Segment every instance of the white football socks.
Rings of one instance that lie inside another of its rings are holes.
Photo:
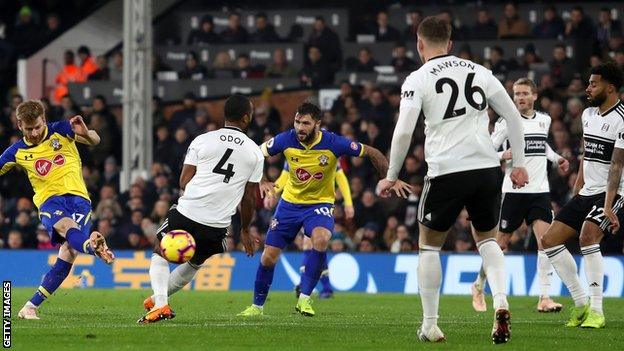
[[[484,290],[485,286],[485,284],[487,280],[485,272],[483,265],[482,265],[475,281],[474,284],[477,290],[482,291]]]
[[[190,263],[191,262],[186,262],[186,263],[178,265],[171,273],[168,280],[168,296],[172,295],[183,288],[192,281],[200,267]]]
[[[418,285],[423,311],[423,321],[422,330],[426,331],[436,324],[437,326],[439,302],[439,295],[442,277],[442,271],[440,257],[440,247],[421,245],[419,252],[419,261],[417,271],[418,281]]]
[[[577,265],[573,257],[564,245],[559,245],[544,250],[555,270],[565,285],[573,298],[576,308],[585,305],[587,301],[587,296],[584,290],[582,289],[579,278],[577,274]]]
[[[602,315],[603,313],[603,308],[602,304],[603,300],[604,274],[604,266],[603,257],[601,253],[599,243],[587,246],[581,247],[581,252],[585,260],[585,268],[586,278],[589,285],[590,306],[592,310]]]
[[[540,298],[548,298],[551,284],[551,278],[553,271],[553,267],[545,252],[542,250],[538,250],[537,257],[537,271],[540,293]]]
[[[167,298],[167,286],[170,274],[168,262],[164,258],[153,252],[149,272],[152,288],[154,292],[154,300],[155,308],[159,308],[166,305],[168,303]]]
[[[483,268],[486,274],[489,285],[492,292],[494,310],[503,309],[510,309],[506,298],[507,292],[507,280],[504,255],[500,247],[494,238],[488,238],[477,243],[477,247],[483,261]]]

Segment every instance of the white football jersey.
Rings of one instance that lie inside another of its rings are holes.
[[[258,145],[239,129],[231,127],[225,127],[218,130],[209,132],[196,137],[189,146],[184,163],[190,165],[196,166],[196,172],[185,188],[184,195],[179,198],[177,208],[181,214],[198,223],[217,228],[224,228],[229,226],[244,193],[245,186],[249,182],[259,183],[263,174],[264,157]]]
[[[471,61],[462,59],[452,55],[444,55],[430,59],[419,69],[408,76],[402,87],[401,107],[413,107],[421,109],[425,119],[425,158],[428,165],[428,176],[433,177],[451,173],[499,166],[500,162],[491,141],[488,129],[489,119],[487,112],[487,99],[496,93],[505,90],[501,83],[484,67]]]
[[[582,114],[584,147],[583,167],[584,185],[578,194],[587,196],[599,194],[606,191],[609,170],[613,153],[614,147],[620,148],[624,148],[624,105],[620,100],[616,105],[601,114],[597,107],[590,107],[585,109]],[[623,195],[624,184],[621,178],[618,193]]]
[[[522,115],[522,123],[524,128],[525,150],[525,167],[528,173],[529,179],[529,183],[523,187],[515,190],[509,176],[513,167],[512,160],[506,160],[506,176],[503,182],[502,193],[546,193],[550,192],[547,174],[547,159],[555,161],[560,157],[546,144],[551,123],[551,119],[549,115],[536,111],[533,117],[529,118]],[[504,150],[508,149],[507,136],[507,124],[505,120],[501,118],[496,124],[493,132],[491,136],[494,146],[497,150],[502,144]]]

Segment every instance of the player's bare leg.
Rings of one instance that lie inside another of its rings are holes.
[[[580,280],[577,273],[577,266],[575,260],[565,246],[564,243],[573,236],[577,234],[576,230],[565,224],[555,219],[540,240],[542,247],[559,276],[568,289],[574,301],[575,306],[571,310],[571,317],[565,326],[574,327],[579,326],[587,317],[589,310],[589,306],[587,302],[587,296],[580,284]]]
[[[327,258],[326,251],[332,234],[330,230],[321,226],[313,228],[311,236],[312,249],[303,274],[301,280],[301,292],[295,310],[305,316],[314,316],[315,312],[311,305],[312,301],[310,295],[318,282],[322,272],[326,266]]]
[[[281,254],[282,250],[277,247],[269,245],[265,245],[264,251],[263,251],[257,273],[254,289],[254,300],[253,304],[237,315],[246,317],[262,315],[263,313],[263,306],[266,301],[273,278],[274,268]]]
[[[586,328],[602,328],[606,325],[603,310],[604,266],[603,258],[600,248],[600,243],[604,235],[602,229],[594,223],[589,221],[585,221],[581,230],[580,239],[581,252],[585,261],[585,266],[586,278],[589,285],[590,305],[590,309],[587,317],[580,326]]]
[[[541,239],[548,229],[550,224],[541,220],[535,220],[532,225],[533,232],[535,236],[538,245],[537,264],[537,272],[540,289],[540,295],[537,307],[538,312],[559,312],[562,308],[562,304],[555,302],[549,295],[549,291],[551,284],[551,278],[554,272],[554,269],[542,247],[541,243]]]
[[[504,255],[495,237],[498,231],[498,226],[488,231],[478,231],[473,228],[478,250],[483,260],[483,265],[493,297],[493,306],[495,313],[491,337],[494,343],[506,343],[510,338],[510,317],[509,306],[506,295],[507,284],[507,280]]]
[[[445,341],[446,337],[437,325],[439,304],[439,298],[442,275],[441,263],[439,254],[448,232],[441,232],[433,230],[419,223],[419,260],[417,272],[418,276],[418,285],[423,311],[423,323],[417,333],[419,340],[427,342],[438,342]]]
[[[40,319],[37,314],[37,307],[54,292],[62,283],[68,275],[77,256],[78,252],[70,247],[69,243],[65,242],[60,247],[56,263],[45,276],[41,285],[33,297],[28,301],[26,303],[18,313],[18,317],[22,319]]]

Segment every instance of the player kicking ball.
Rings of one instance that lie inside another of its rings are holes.
[[[334,184],[338,158],[344,155],[369,158],[381,178],[385,177],[388,163],[383,154],[377,149],[351,140],[320,128],[322,112],[315,104],[304,103],[298,107],[294,120],[294,129],[279,134],[262,145],[261,148],[266,158],[282,152],[289,164],[289,179],[275,213],[266,237],[265,246],[257,272],[254,288],[253,304],[240,313],[239,316],[257,316],[263,314],[263,308],[273,279],[274,269],[284,247],[293,241],[302,226],[305,235],[311,238],[312,246],[301,280],[301,292],[294,310],[305,316],[314,316],[315,312],[312,306],[311,294],[318,281],[327,260],[326,250],[334,229],[333,204],[335,199]],[[412,187],[398,180],[395,194],[405,197]],[[260,187],[264,196],[271,195],[274,186],[271,182]]]
[[[159,244],[155,247],[149,271],[153,294],[143,302],[147,313],[137,321],[141,324],[155,323],[162,320],[175,318],[175,314],[169,305],[168,297],[180,290],[192,280],[205,260],[216,254],[225,252],[227,231],[239,203],[241,204],[241,240],[248,256],[252,256],[254,252],[254,244],[248,229],[255,209],[256,197],[263,172],[264,157],[259,147],[245,133],[252,119],[253,106],[249,99],[242,95],[236,94],[227,99],[224,106],[225,126],[220,129],[202,134],[193,140],[188,149],[180,177],[180,188],[185,191],[176,205],[172,206],[167,217],[159,229],[157,235],[159,242],[168,231],[182,229],[194,236],[196,244],[196,250],[194,255],[188,262],[181,264],[170,273],[168,261],[162,257]]]
[[[23,134],[23,138],[6,149],[0,157],[0,176],[17,165],[24,169],[35,192],[33,201],[38,208],[41,221],[51,238],[52,244],[61,244],[57,260],[45,276],[37,291],[18,313],[18,317],[24,319],[38,319],[37,310],[40,305],[55,292],[68,275],[79,252],[97,256],[110,265],[114,260],[114,255],[107,245],[105,238],[97,231],[91,232],[91,204],[83,177],[81,160],[76,146],[76,142],[88,145],[97,145],[100,141],[98,134],[93,130],[88,129],[81,116],[75,116],[69,120],[51,123],[46,122],[44,105],[39,100],[29,100],[20,104],[16,111],[18,128]]]
[[[538,312],[559,312],[563,306],[549,298],[549,290],[553,268],[542,248],[540,241],[552,221],[552,210],[550,202],[550,192],[547,174],[547,160],[557,164],[562,171],[567,172],[569,167],[569,161],[554,152],[547,142],[551,119],[549,115],[534,110],[534,104],[537,99],[537,87],[533,81],[527,78],[521,78],[513,84],[513,98],[517,108],[521,115],[524,129],[526,167],[531,181],[526,187],[515,189],[509,177],[505,177],[502,187],[503,197],[501,215],[497,237],[498,243],[504,251],[507,247],[511,236],[520,226],[523,221],[532,228],[538,244],[537,267],[537,273],[540,290],[540,295],[537,306]],[[486,274],[482,267],[476,280],[471,287],[473,308],[480,313],[487,310],[485,302],[484,293]],[[501,118],[496,124],[495,129],[491,136],[495,149],[506,143],[508,131],[506,121]],[[509,174],[513,168],[512,157],[512,149],[505,147],[506,150],[499,152],[500,159],[506,163],[506,173]]]
[[[573,189],[574,197],[560,210],[552,224],[542,238],[542,246],[557,273],[567,288],[574,302],[570,318],[567,323],[567,327],[602,328],[606,325],[603,311],[604,265],[600,244],[604,234],[615,233],[619,230],[619,224],[624,218],[624,180],[621,175],[624,164],[624,105],[619,98],[619,91],[623,84],[624,79],[622,71],[614,64],[609,63],[593,67],[590,72],[589,84],[586,90],[589,107],[582,112],[584,150],[579,172]],[[579,233],[580,250],[585,261],[586,278],[589,285],[589,302],[577,274],[576,262],[565,245],[566,241]]]
[[[449,23],[432,15],[424,19],[417,28],[417,49],[424,66],[408,76],[403,84],[399,115],[392,139],[388,176],[378,184],[379,191],[386,195],[397,185],[396,181],[411,143],[413,131],[420,115],[425,116],[425,160],[428,166],[418,211],[419,228],[418,285],[423,311],[423,323],[417,333],[420,340],[430,342],[444,341],[446,337],[438,325],[439,296],[442,277],[440,251],[449,230],[464,207],[468,210],[477,244],[493,295],[494,319],[490,336],[494,343],[506,343],[510,338],[510,314],[507,298],[507,282],[504,256],[495,238],[498,228],[501,181],[500,161],[489,136],[487,106],[491,107],[506,120],[508,127],[508,138],[513,150],[513,168],[509,175],[514,187],[524,187],[528,182],[528,175],[524,165],[524,148],[523,129],[520,115],[502,84],[485,67],[449,54],[451,30]]]

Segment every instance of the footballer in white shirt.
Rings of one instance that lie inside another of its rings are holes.
[[[213,255],[225,252],[226,248],[225,241],[231,218],[236,212],[237,206],[241,203],[241,240],[248,256],[253,255],[254,247],[248,228],[255,208],[256,197],[263,174],[264,156],[258,145],[246,135],[245,131],[251,122],[253,106],[250,100],[242,95],[236,94],[227,99],[224,106],[225,127],[199,135],[191,142],[186,155],[180,178],[180,188],[185,192],[170,210],[167,217],[158,230],[157,237],[159,241],[169,230],[182,229],[193,235],[196,243],[196,252],[189,261],[180,265],[170,272],[168,263],[161,255],[159,245],[154,248],[149,273],[154,294],[143,301],[147,313],[137,322],[145,324],[176,317],[168,303],[168,297],[181,289],[192,280],[203,262]]]
[[[489,120],[486,109],[490,106],[507,121],[509,128],[508,139],[513,150],[513,168],[509,175],[515,187],[523,187],[529,180],[524,164],[524,136],[520,115],[503,86],[486,68],[471,61],[449,55],[451,28],[447,21],[432,16],[424,19],[417,29],[417,49],[424,66],[409,75],[403,84],[399,116],[393,135],[387,178],[379,182],[378,189],[384,197],[395,190],[398,175],[410,146],[413,132],[420,114],[424,114],[425,128],[425,159],[429,167],[420,201],[418,217],[419,223],[419,254],[418,281],[423,313],[423,323],[417,334],[422,341],[442,341],[446,337],[437,325],[440,283],[442,274],[439,253],[450,228],[463,208],[468,211],[493,295],[495,315],[491,338],[496,343],[506,343],[510,337],[510,314],[506,294],[507,285],[504,255],[495,238],[498,227],[501,183],[502,177],[499,158],[492,144],[488,129]]]
[[[547,141],[551,123],[551,119],[549,115],[534,110],[534,104],[538,97],[536,84],[530,78],[520,78],[513,84],[513,98],[517,108],[521,115],[524,129],[525,149],[525,163],[531,182],[522,188],[515,189],[509,177],[505,177],[502,188],[503,197],[499,228],[497,239],[502,249],[506,249],[512,234],[525,222],[531,227],[538,243],[537,272],[540,290],[540,295],[537,307],[538,312],[554,312],[562,310],[562,305],[553,301],[548,295],[553,268],[541,247],[540,240],[552,221],[552,210],[548,183],[547,160],[557,164],[560,169],[567,173],[569,166],[569,162],[552,150]],[[506,173],[510,173],[513,166],[512,159],[512,150],[508,148],[506,143],[508,131],[506,121],[501,118],[496,124],[491,136],[494,147],[498,150],[502,145],[504,150],[498,153],[502,161],[506,163]],[[480,312],[486,311],[484,291],[486,277],[483,266],[471,288],[473,309]]]
[[[542,238],[541,245],[559,276],[568,289],[575,303],[566,327],[602,328],[606,325],[602,306],[604,283],[604,265],[600,247],[601,240],[605,234],[618,233],[620,223],[624,218],[624,180],[622,176],[622,168],[624,164],[624,105],[619,97],[619,91],[624,82],[623,72],[612,62],[593,67],[590,72],[589,84],[586,90],[589,107],[584,110],[582,115],[583,131],[583,156],[573,191],[575,196],[560,210],[552,224]],[[566,241],[579,233],[580,248],[585,262],[585,270],[589,293],[589,299],[579,280],[576,262],[565,246]]]

